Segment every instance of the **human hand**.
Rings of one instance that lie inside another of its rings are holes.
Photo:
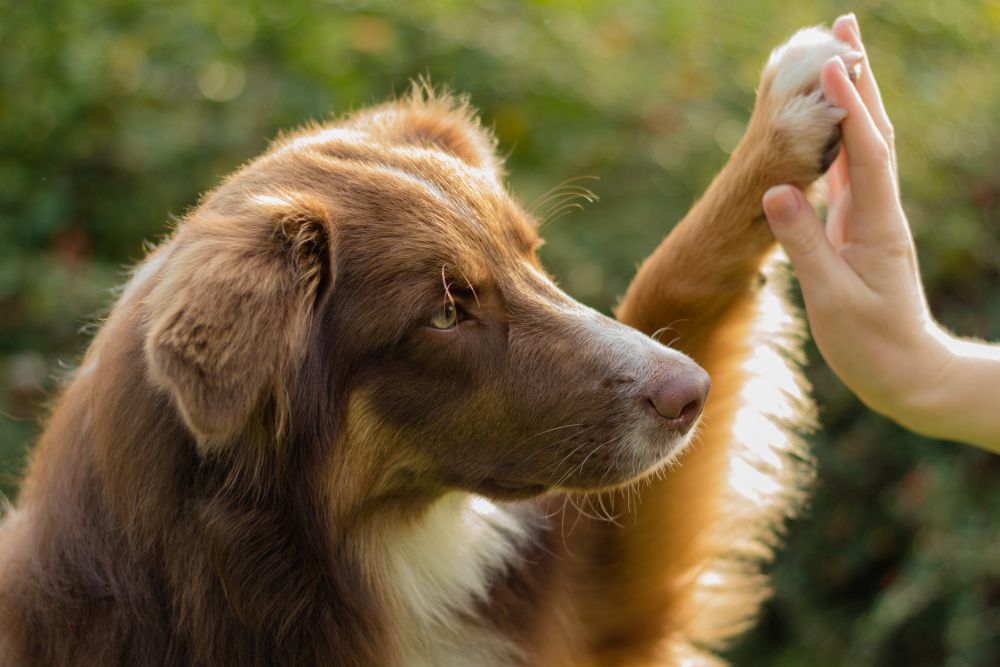
[[[854,85],[840,59],[832,58],[824,65],[821,77],[825,97],[848,113],[841,124],[843,149],[826,176],[830,200],[826,229],[801,192],[789,186],[779,186],[766,192],[763,202],[773,233],[787,251],[801,285],[814,338],[827,363],[861,399],[875,409],[892,415],[916,386],[937,375],[944,358],[934,344],[933,324],[921,286],[913,243],[898,192],[892,129],[865,54]],[[840,17],[833,25],[834,34],[864,54],[854,17]]]
[[[839,17],[833,26],[833,34],[863,54],[861,70],[853,84],[841,59],[832,58],[824,64],[821,77],[825,97],[848,113],[842,122],[842,150],[826,176],[830,203],[825,227],[800,190],[788,185],[774,187],[764,195],[763,205],[774,236],[784,246],[801,285],[813,337],[829,366],[865,403],[915,431],[997,447],[1000,428],[988,424],[982,414],[968,418],[983,423],[971,430],[963,420],[969,405],[955,409],[956,396],[968,393],[974,377],[992,397],[1000,378],[980,364],[963,370],[964,359],[1000,358],[995,347],[957,342],[932,319],[921,284],[913,242],[899,196],[893,133],[853,15]]]

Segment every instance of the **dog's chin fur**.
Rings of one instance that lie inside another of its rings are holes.
[[[787,305],[760,203],[765,189],[781,182],[808,188],[819,175],[840,115],[819,93],[819,67],[831,56],[851,57],[848,46],[812,28],[773,52],[746,135],[705,195],[640,269],[613,321],[568,298],[538,266],[536,225],[504,188],[494,141],[463,102],[419,87],[409,97],[286,136],[212,192],[137,269],[62,394],[36,450],[17,505],[0,523],[0,665],[233,664],[580,667],[719,664],[713,652],[747,627],[768,590],[758,565],[772,555],[783,519],[796,510],[809,469],[796,431],[812,420],[807,389],[799,377],[800,331]],[[695,426],[655,403],[675,388],[705,415]],[[668,325],[679,336],[676,350],[661,346],[648,336]],[[704,404],[707,382],[695,361],[712,375],[712,393]]]

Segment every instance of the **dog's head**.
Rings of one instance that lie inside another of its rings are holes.
[[[589,489],[622,484],[660,464],[684,445],[705,401],[708,376],[687,357],[574,301],[558,288],[539,265],[537,226],[505,189],[493,141],[460,103],[418,92],[407,99],[362,112],[336,124],[312,128],[279,140],[267,153],[231,177],[183,221],[172,242],[155,256],[157,278],[143,302],[146,314],[145,350],[152,380],[168,392],[205,457],[243,444],[249,433],[263,434],[277,448],[322,447],[328,464],[370,493],[395,493],[405,487],[467,489],[494,497],[520,497],[557,487]]]

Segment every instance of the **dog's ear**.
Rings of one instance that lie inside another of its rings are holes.
[[[152,382],[167,389],[203,451],[226,441],[244,427],[252,414],[269,398],[274,398],[273,428],[282,431],[285,383],[304,350],[320,290],[333,280],[329,219],[323,207],[302,197],[255,197],[237,216],[211,211],[197,211],[180,227],[160,280],[144,302],[148,315],[145,349]]]

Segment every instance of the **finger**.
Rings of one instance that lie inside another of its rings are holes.
[[[826,289],[842,282],[846,274],[854,274],[835,251],[826,234],[823,224],[801,191],[790,185],[781,185],[769,189],[764,195],[762,202],[765,214],[773,234],[785,250],[806,296],[817,295]]]
[[[852,13],[838,17],[833,24],[832,31],[835,37],[849,44],[856,50],[863,54],[862,65],[855,81],[855,85],[861,97],[890,148],[894,151],[894,138],[893,127],[886,111],[878,85],[871,67],[869,58],[861,38],[859,25],[856,16]]]
[[[854,201],[859,206],[868,206],[878,210],[887,202],[893,201],[896,193],[896,185],[889,147],[849,78],[843,62],[838,58],[832,58],[824,64],[821,74],[823,93],[831,103],[846,110],[848,115],[841,123],[843,146],[847,155],[847,168],[849,183],[854,195]]]
[[[838,154],[833,163],[824,176],[827,186],[827,194],[830,202],[834,201],[839,197],[841,192],[846,188],[848,183],[847,172],[847,158],[845,153],[842,149]]]
[[[864,66],[859,75],[856,85],[862,97],[879,126],[884,122],[887,126],[891,126],[878,85],[871,68],[869,58],[861,37],[859,24],[855,15],[851,13],[840,17],[833,24],[832,31],[835,37],[849,44],[864,56]]]

